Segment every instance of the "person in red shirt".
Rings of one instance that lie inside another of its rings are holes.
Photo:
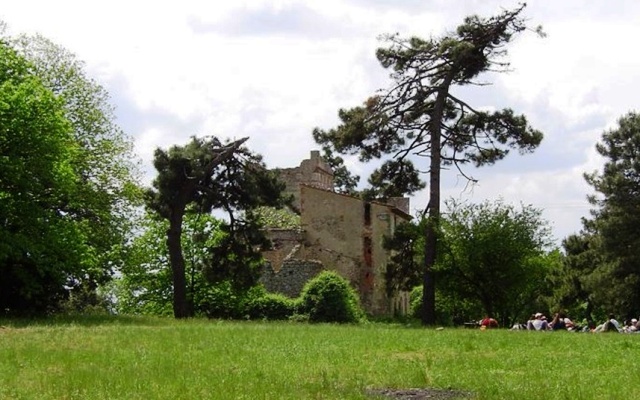
[[[486,317],[481,320],[480,325],[481,327],[485,327],[485,329],[492,328],[498,328],[499,324],[498,323],[495,319],[488,316],[484,316]]]

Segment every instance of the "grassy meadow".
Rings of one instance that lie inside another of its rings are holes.
[[[510,331],[503,330],[427,329],[397,324],[369,324],[351,326],[293,323],[208,321],[204,320],[175,321],[171,319],[120,317],[84,318],[32,321],[0,320],[0,399],[371,399],[366,390],[378,388],[451,388],[473,393],[474,399],[627,399],[633,397],[640,379],[638,356],[640,352],[640,335]]]

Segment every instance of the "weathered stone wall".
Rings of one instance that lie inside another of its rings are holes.
[[[265,263],[260,280],[268,292],[280,293],[290,297],[294,298],[299,296],[305,284],[311,279],[321,272],[324,268],[321,262],[317,260],[310,260],[290,259],[284,261],[280,267],[279,271],[274,270],[269,263]]]
[[[303,185],[300,187],[301,207],[301,226],[305,231],[308,258],[320,260],[327,269],[334,270],[347,279],[355,288],[359,288],[363,258],[362,227],[363,221],[363,212],[362,202],[357,198]]]
[[[267,238],[272,242],[272,248],[262,253],[264,258],[269,261],[272,267],[275,271],[279,271],[284,261],[292,258],[305,259],[304,236],[304,232],[299,229],[270,229],[266,231]]]
[[[302,185],[301,189],[301,224],[306,233],[305,238],[306,253],[309,258],[318,259],[323,263],[326,269],[334,270],[347,279],[358,292],[363,306],[367,312],[376,315],[388,315],[393,313],[392,299],[387,297],[385,275],[389,254],[383,246],[384,236],[393,234],[398,223],[409,218],[409,216],[389,205],[377,202],[365,202],[357,198]]]
[[[274,245],[274,249],[263,254],[272,267],[265,268],[262,279],[267,289],[284,293],[293,297],[297,296],[305,283],[323,269],[334,270],[349,281],[358,292],[363,306],[368,313],[376,315],[389,315],[408,310],[408,295],[399,295],[389,298],[386,293],[385,275],[389,254],[383,247],[384,236],[393,234],[398,223],[409,220],[409,198],[392,198],[388,204],[375,201],[366,202],[358,198],[333,192],[333,174],[329,166],[320,156],[318,151],[312,151],[310,159],[302,161],[299,167],[278,170],[282,179],[287,183],[287,192],[295,196],[294,206],[301,216],[301,231],[273,230],[268,233]]]
[[[300,209],[300,184],[303,184],[327,190],[332,191],[334,187],[333,172],[331,168],[320,155],[319,151],[311,151],[309,159],[304,159],[298,167],[276,169],[280,176],[280,179],[286,183],[285,193],[294,196],[293,206],[298,212]]]
[[[386,284],[385,275],[388,259],[388,251],[383,247],[383,243],[385,235],[392,235],[395,228],[395,216],[391,211],[389,206],[371,202],[371,222],[369,227],[372,244],[372,264],[370,281],[372,286],[370,289],[370,304],[371,312],[375,314],[382,315],[387,314],[391,311],[389,301],[386,292]]]

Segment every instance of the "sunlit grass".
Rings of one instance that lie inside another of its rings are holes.
[[[312,325],[293,323],[227,322],[203,320],[177,321],[169,319],[118,317],[45,320],[36,322],[2,321],[0,332],[0,399],[365,399],[365,389],[386,387],[401,388],[426,387],[451,388],[474,392],[477,399],[536,399],[542,397],[557,399],[628,399],[640,378],[636,360],[640,350],[640,335],[519,332],[445,329],[441,331],[396,325],[372,324],[358,326]]]

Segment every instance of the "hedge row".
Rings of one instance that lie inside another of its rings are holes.
[[[323,271],[305,285],[301,294],[296,300],[280,294],[266,292],[263,287],[256,287],[242,294],[235,293],[228,287],[221,286],[217,291],[211,292],[206,300],[207,315],[212,318],[241,319],[257,319],[278,320],[293,319],[314,322],[325,322],[354,323],[363,319],[365,315],[361,308],[357,294],[347,281],[336,273],[331,271]]]

